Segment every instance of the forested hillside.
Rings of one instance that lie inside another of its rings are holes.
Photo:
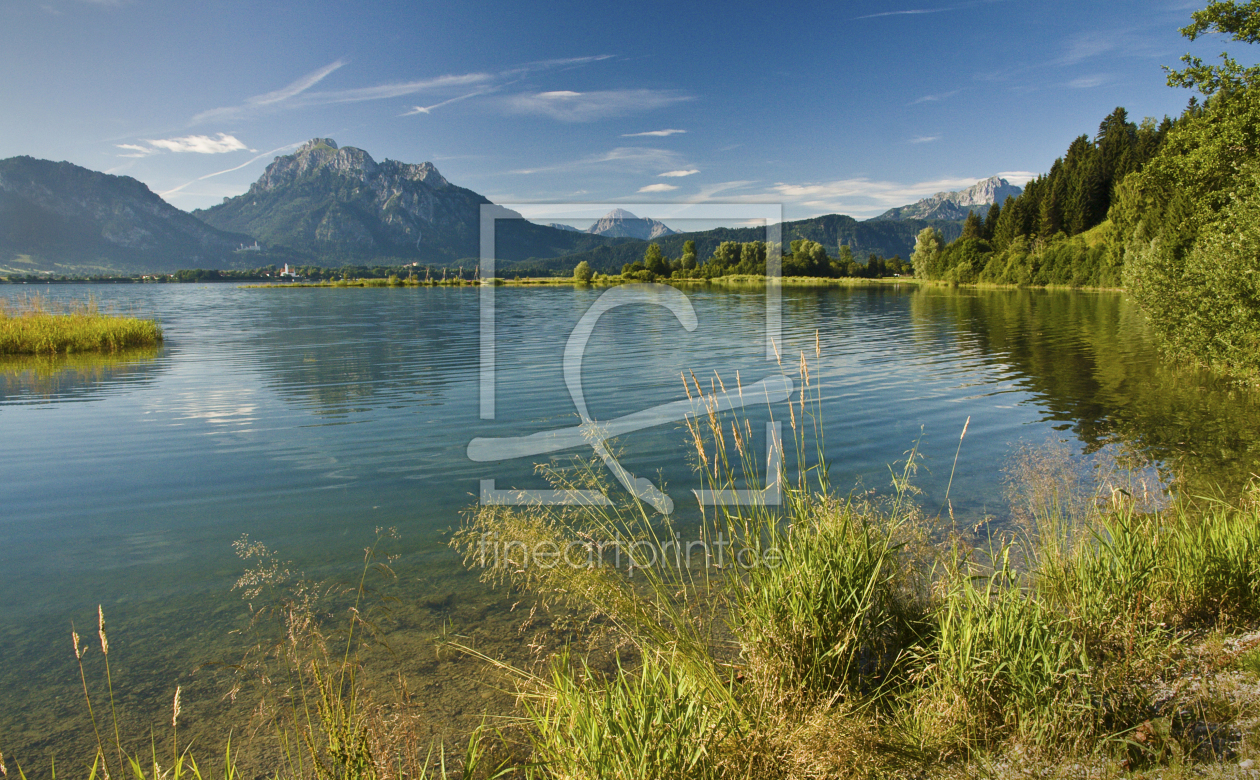
[[[1048,174],[1029,184],[1022,196],[992,209],[986,219],[969,218],[959,239],[949,243],[932,228],[920,232],[912,258],[916,276],[953,281],[1088,286],[1124,285],[1145,313],[1169,355],[1247,378],[1260,375],[1260,152],[1260,65],[1245,66],[1226,54],[1214,65],[1186,54],[1181,70],[1166,68],[1168,85],[1198,91],[1177,120],[1130,122],[1122,108],[1104,120],[1095,138],[1079,137]],[[1181,33],[1192,41],[1205,34],[1220,34],[1236,42],[1260,43],[1260,0],[1245,2],[1214,2],[1196,13]]]

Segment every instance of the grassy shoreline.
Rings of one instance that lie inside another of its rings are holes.
[[[1064,285],[1023,285],[980,282],[959,283],[905,276],[874,278],[852,277],[806,277],[786,276],[775,279],[773,283],[783,287],[818,288],[843,288],[884,287],[905,285],[928,288],[947,288],[989,290],[1034,290],[1092,292],[1125,292],[1123,287],[1075,287]],[[395,288],[480,286],[488,282],[464,279],[444,280],[423,280],[396,278],[381,279],[370,278],[334,281],[275,283],[239,285],[242,289],[368,288]],[[492,282],[495,286],[548,287],[601,287],[644,282],[639,279],[624,279],[619,275],[599,275],[590,282],[581,282],[569,277],[494,278]],[[655,283],[684,287],[730,287],[765,286],[767,278],[753,275],[732,275],[712,278],[659,278]]]
[[[155,321],[103,312],[92,302],[81,304],[55,305],[43,298],[32,297],[14,304],[0,302],[0,355],[58,355],[88,353],[114,353],[129,349],[157,347],[164,340],[161,328]]]

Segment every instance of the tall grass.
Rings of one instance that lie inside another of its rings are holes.
[[[703,520],[709,539],[720,534],[759,555],[773,550],[777,566],[614,570],[610,565],[538,567],[511,560],[487,564],[482,577],[536,596],[543,608],[593,617],[613,635],[595,643],[573,634],[542,676],[506,668],[520,688],[533,757],[530,772],[537,777],[799,777],[915,774],[978,766],[1005,756],[1037,757],[1046,767],[1065,755],[1124,767],[1195,753],[1197,726],[1185,691],[1152,698],[1176,666],[1210,672],[1187,647],[1214,632],[1260,628],[1260,510],[1252,499],[1233,504],[1152,497],[1132,486],[1084,495],[1071,470],[1028,462],[1013,499],[1029,520],[1022,533],[1003,539],[969,541],[948,518],[924,516],[914,502],[911,484],[917,453],[912,449],[882,500],[836,496],[828,484],[816,385],[802,357],[802,395],[789,409],[796,473],[767,474],[747,422],[718,414],[711,400],[722,387],[716,379],[706,393],[692,376],[688,391],[710,406],[689,428],[698,470],[715,493],[778,479],[784,501],[712,507]],[[627,496],[623,508],[482,507],[472,513],[454,542],[474,568],[482,535],[562,546],[605,538],[670,539],[672,527]],[[581,469],[552,477],[563,487],[607,487],[594,471]]]
[[[0,301],[0,355],[26,354],[31,355],[52,355],[89,352],[113,352],[140,347],[155,347],[164,340],[160,326],[154,321],[102,312],[92,300],[86,303],[56,304],[42,297],[34,296],[15,302]]]

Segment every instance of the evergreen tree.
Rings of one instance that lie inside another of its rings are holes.
[[[975,210],[970,210],[964,224],[960,238],[963,239],[983,237],[983,223]]]
[[[995,201],[991,206],[984,220],[983,227],[983,236],[986,240],[991,241],[995,238],[996,229],[1001,216],[1002,206]],[[1011,202],[1011,197],[1007,196],[1007,203]]]

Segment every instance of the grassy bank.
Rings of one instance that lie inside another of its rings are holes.
[[[380,278],[311,282],[275,283],[240,286],[248,289],[349,288],[473,286],[483,283],[476,280],[429,280],[390,277]],[[923,283],[911,277],[866,278],[780,277],[775,282],[786,287],[860,287]],[[570,277],[533,277],[495,278],[492,283],[497,286],[599,286],[644,283],[643,279],[624,279],[619,275],[598,274],[590,283],[582,283]],[[675,277],[655,279],[656,283],[675,285],[701,285],[730,286],[765,285],[766,277],[751,275],[729,275],[715,278],[685,278]]]
[[[454,542],[487,578],[534,596],[538,608],[587,620],[541,672],[501,668],[523,701],[522,751],[543,778],[754,778],[1194,775],[1207,770],[1246,778],[1260,747],[1260,502],[1254,493],[1234,503],[1162,497],[1116,473],[1086,490],[1034,453],[1019,470],[1012,489],[1021,524],[1003,536],[975,539],[944,517],[925,516],[912,500],[913,452],[882,499],[836,495],[814,469],[798,472],[778,506],[725,507],[708,516],[708,539],[729,539],[728,558],[686,566],[652,566],[645,555],[620,567],[554,565],[555,557],[528,561],[525,550],[583,550],[612,539],[669,540],[675,531],[631,504],[620,510],[482,507]],[[715,414],[691,429],[698,460],[714,491],[763,482],[751,427]],[[822,450],[812,435],[816,409],[804,403],[793,409],[796,456],[805,463]],[[485,538],[523,543],[486,564]]]
[[[30,297],[18,302],[0,302],[0,355],[51,355],[94,352],[111,353],[133,348],[156,347],[163,339],[161,327],[154,321],[101,312],[94,302],[59,305],[39,297]]]

